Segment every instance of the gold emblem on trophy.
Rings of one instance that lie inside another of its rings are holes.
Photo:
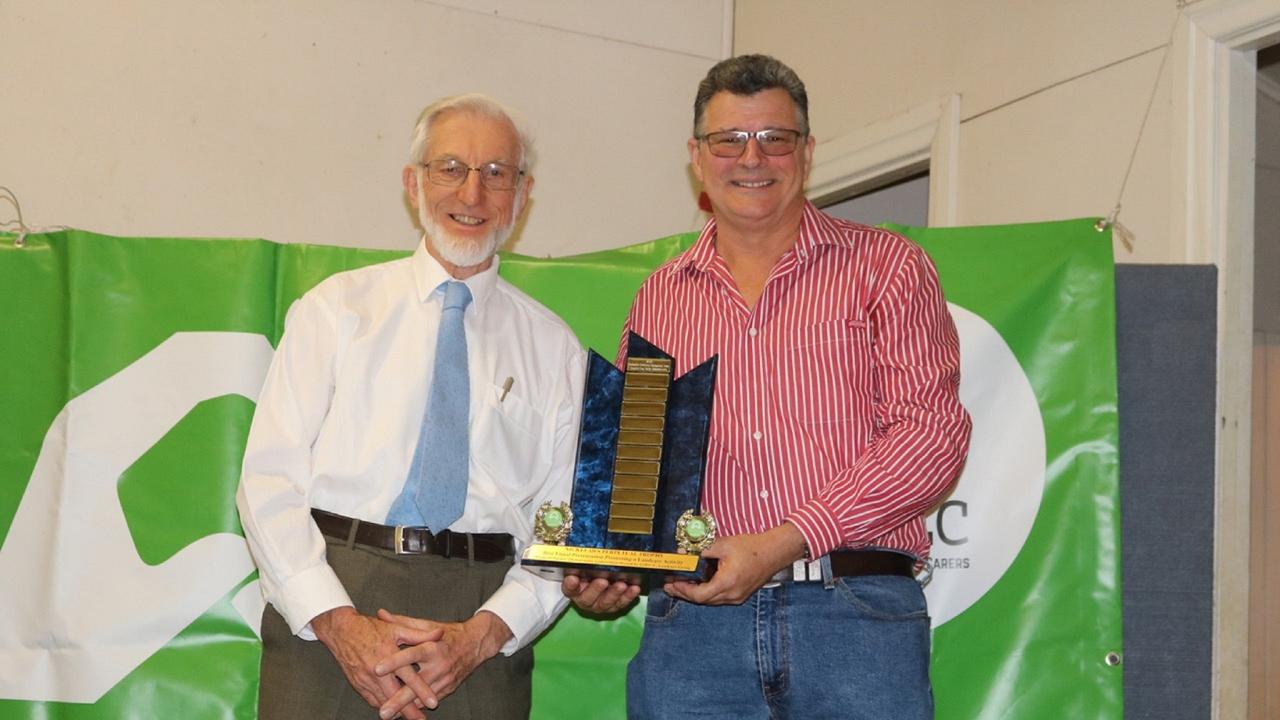
[[[682,553],[698,555],[711,546],[716,536],[716,523],[711,513],[694,514],[693,510],[686,510],[677,521],[675,531],[678,551]]]
[[[571,530],[573,513],[567,503],[553,504],[549,501],[544,501],[537,510],[534,519],[534,535],[538,542],[550,545],[563,545]]]

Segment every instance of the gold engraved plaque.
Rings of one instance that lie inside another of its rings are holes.
[[[618,475],[629,476],[637,469],[636,461],[648,461],[653,463],[655,476],[661,463],[663,434],[673,363],[669,358],[629,358],[624,384],[621,411],[622,423],[630,418],[659,419],[663,422],[650,432],[618,431],[614,480],[615,491],[611,499],[608,527],[610,532],[651,535],[653,530],[654,509],[656,494],[652,497],[617,492]]]

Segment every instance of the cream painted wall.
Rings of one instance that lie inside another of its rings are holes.
[[[684,148],[693,90],[706,69],[724,54],[733,4],[728,0],[650,0],[634,2],[479,0],[302,0],[197,2],[193,0],[115,0],[104,4],[59,0],[7,0],[0,5],[5,61],[0,83],[7,110],[0,114],[0,183],[17,192],[29,224],[62,224],[111,234],[263,237],[274,240],[407,249],[418,236],[401,196],[400,171],[406,160],[409,133],[420,107],[442,95],[474,90],[492,94],[524,114],[535,135],[540,159],[528,220],[513,249],[534,255],[561,255],[625,245],[692,228],[699,221]]]
[[[989,224],[1107,215],[1114,204],[1178,9],[1172,0],[1075,0],[1069,3],[1036,3],[1013,0],[977,0],[973,2],[853,3],[836,0],[809,0],[786,5],[785,21],[779,19],[780,5],[766,0],[737,0],[735,14],[735,53],[771,53],[794,67],[809,87],[812,123],[819,144],[958,92],[961,96],[958,195],[958,224]],[[1116,244],[1118,262],[1201,262],[1178,240],[1170,238],[1171,197],[1170,90],[1174,59],[1164,70],[1124,199],[1120,220],[1137,235],[1133,253]]]

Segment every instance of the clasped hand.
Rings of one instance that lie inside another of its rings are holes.
[[[426,720],[421,708],[435,709],[442,699],[452,693],[479,664],[495,654],[511,635],[505,624],[492,613],[482,612],[462,623],[443,623],[397,615],[380,609],[376,618],[363,615],[349,607],[335,609],[316,618],[312,624],[317,636],[330,650],[352,686],[370,706],[377,708],[382,719],[402,716],[408,720]]]
[[[395,626],[395,638],[401,649],[378,663],[374,671],[380,678],[395,677],[404,685],[382,705],[379,710],[381,718],[392,718],[401,712],[410,720],[415,720],[409,713],[416,710],[419,703],[434,710],[440,700],[452,693],[484,661],[494,656],[512,635],[505,623],[495,615],[483,610],[462,623],[443,623],[393,614],[385,610],[378,610],[378,618]]]

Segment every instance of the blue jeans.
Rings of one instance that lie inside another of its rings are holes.
[[[718,718],[737,720],[846,718],[852,720],[932,720],[934,713],[929,673],[930,625],[923,593],[916,580],[899,576],[868,576],[837,579],[831,590],[820,582],[790,583],[760,590],[740,606],[702,606],[671,598],[659,589],[651,592],[640,650],[628,666],[628,717],[633,719]]]

